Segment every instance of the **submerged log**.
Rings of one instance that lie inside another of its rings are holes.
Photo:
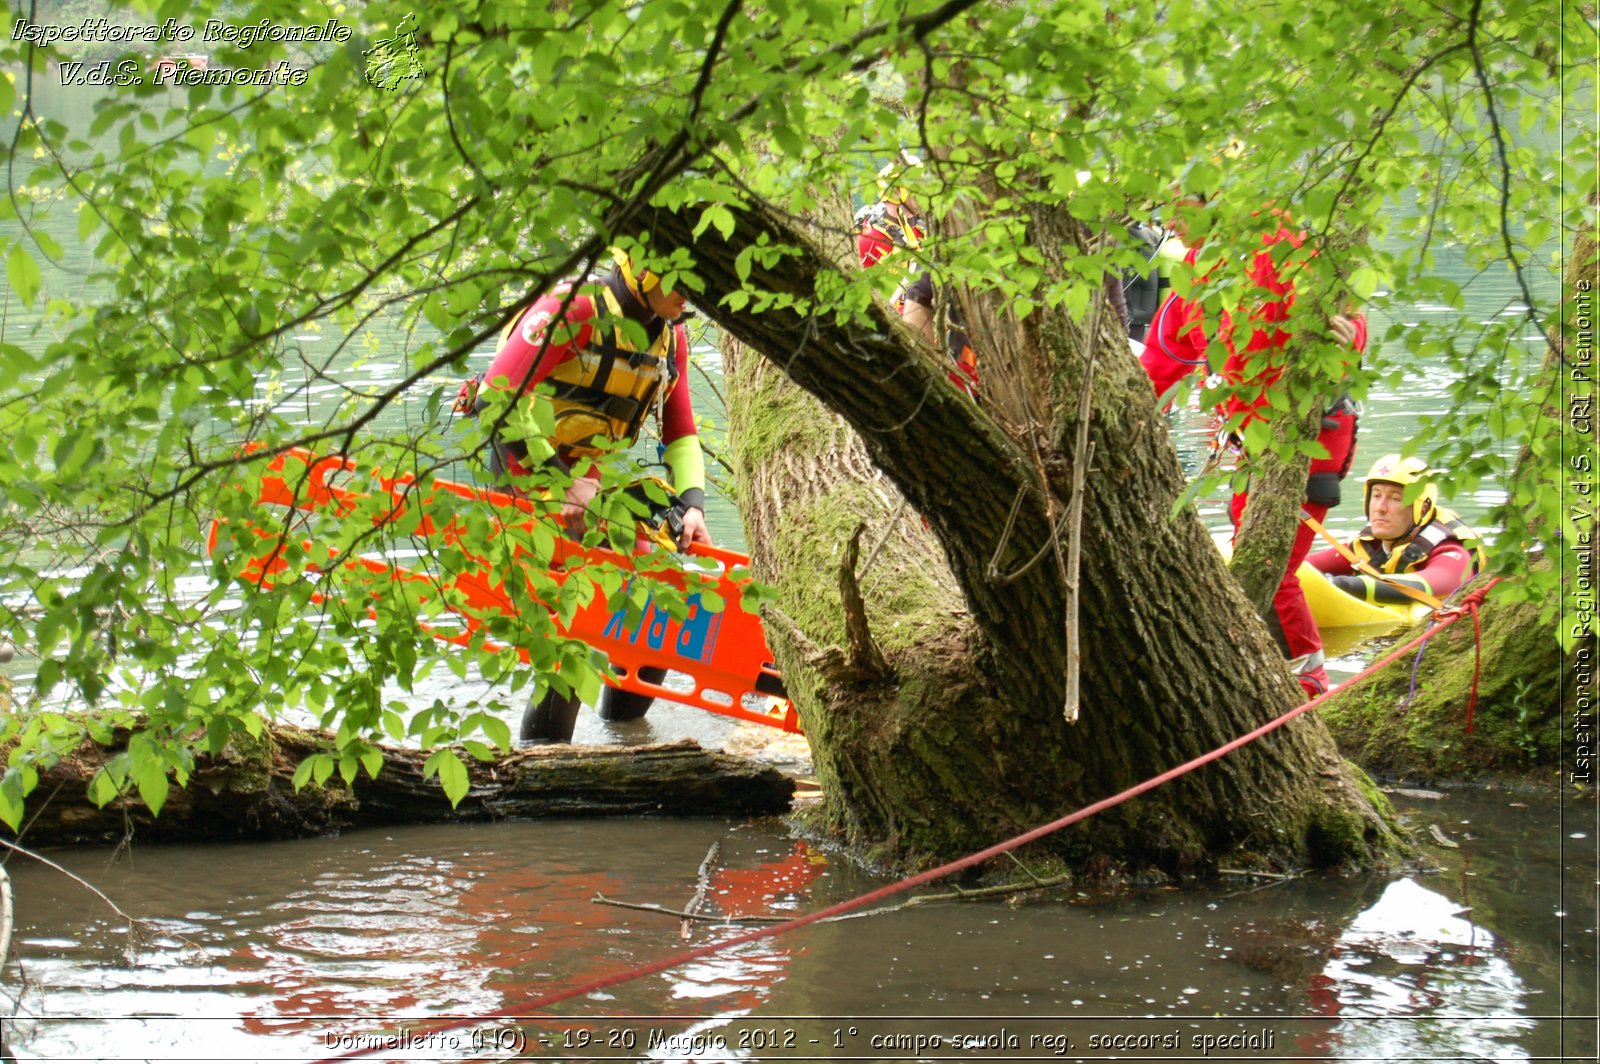
[[[424,779],[425,751],[385,747],[383,769],[372,779],[363,770],[349,786],[336,773],[323,784],[294,789],[291,777],[302,758],[328,747],[324,733],[276,725],[257,743],[231,742],[220,755],[201,759],[184,788],[174,787],[158,816],[131,794],[98,808],[87,798],[87,782],[117,749],[86,744],[41,776],[37,794],[51,796],[31,811],[21,836],[27,845],[101,844],[131,837],[142,842],[266,840],[324,835],[354,827],[543,817],[656,816],[760,816],[788,810],[794,782],[774,769],[719,752],[702,750],[694,741],[631,747],[536,746],[514,750],[486,763],[467,759],[472,787],[453,809],[436,779]]]

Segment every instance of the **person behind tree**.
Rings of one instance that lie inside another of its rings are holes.
[[[925,235],[921,214],[908,187],[901,182],[906,170],[922,165],[916,156],[903,153],[901,162],[892,162],[881,169],[878,176],[879,198],[856,211],[858,257],[863,267],[872,267],[887,259],[911,258],[906,267],[908,275],[901,283],[892,301],[908,326],[933,344],[933,287],[929,275],[913,257],[896,254],[901,250],[914,252],[920,249]]]
[[[903,182],[907,171],[922,165],[918,157],[903,152],[900,161],[887,164],[878,174],[879,200],[856,211],[858,258],[865,269],[891,258],[909,259],[908,275],[902,280],[892,300],[904,323],[931,345],[935,344],[935,289],[929,272],[909,253],[920,250],[925,236],[924,221],[908,187]],[[946,334],[945,350],[955,366],[947,374],[952,383],[967,395],[975,399],[979,381],[976,355],[964,330],[953,322]]]
[[[1281,276],[1272,251],[1279,243],[1301,248],[1307,234],[1289,229],[1275,213],[1275,226],[1264,235],[1247,271],[1251,290],[1235,314],[1223,314],[1214,333],[1227,350],[1221,376],[1234,389],[1221,413],[1240,428],[1265,414],[1270,392],[1282,377],[1293,337],[1283,326],[1295,301],[1294,283]],[[1295,572],[1310,551],[1314,535],[1310,525],[1302,521],[1294,539],[1283,576],[1273,600],[1276,635],[1295,668],[1297,678],[1309,698],[1328,690],[1322,639]],[[1171,293],[1164,302],[1153,321],[1141,361],[1160,397],[1186,376],[1208,365],[1209,333],[1200,302]],[[1325,411],[1317,441],[1327,456],[1311,460],[1303,509],[1306,516],[1320,522],[1340,500],[1340,486],[1354,456],[1357,405],[1343,394]],[[1366,323],[1360,315],[1333,315],[1328,318],[1329,331],[1337,342],[1359,353],[1366,349]],[[1235,528],[1241,523],[1249,488],[1233,496],[1229,511]],[[1187,254],[1191,265],[1196,259],[1198,245]]]
[[[1363,481],[1366,526],[1344,549],[1331,547],[1312,554],[1306,560],[1342,591],[1374,604],[1406,604],[1417,600],[1403,586],[1442,601],[1484,567],[1486,560],[1480,536],[1451,511],[1439,505],[1437,485],[1426,479],[1431,472],[1421,459],[1391,454],[1377,460]]]
[[[481,384],[488,389],[528,393],[543,381],[553,384],[555,464],[576,474],[561,511],[562,520],[575,536],[583,534],[588,506],[599,488],[599,475],[591,460],[608,444],[632,445],[650,414],[655,416],[681,511],[680,547],[711,543],[704,516],[704,464],[687,380],[688,338],[680,321],[687,304],[681,291],[668,291],[654,272],[635,268],[626,252],[614,250],[614,267],[599,280],[574,286],[564,285],[537,300],[508,325]],[[525,444],[495,438],[491,448],[491,468],[517,476],[531,473]]]
[[[1172,261],[1182,260],[1188,251],[1174,234],[1159,223],[1133,222],[1127,226],[1128,243],[1146,260],[1140,268],[1123,272],[1120,288],[1127,308],[1127,327],[1130,340],[1136,342],[1135,353],[1141,355],[1151,324],[1171,288],[1166,269]]]

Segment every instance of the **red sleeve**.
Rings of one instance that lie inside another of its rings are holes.
[[[1270,251],[1256,252],[1249,275],[1262,300],[1238,323],[1225,317],[1219,334],[1228,351],[1222,375],[1233,385],[1248,384],[1253,387],[1231,398],[1223,407],[1228,417],[1245,410],[1254,415],[1267,404],[1266,392],[1279,380],[1283,371],[1283,353],[1292,337],[1281,326],[1288,318],[1295,299],[1294,284],[1283,280]],[[1351,346],[1356,353],[1364,352],[1369,341],[1365,316],[1352,314],[1355,331]],[[1263,240],[1268,245],[1287,240],[1298,248],[1305,236],[1282,229]],[[1242,349],[1235,346],[1236,326],[1250,329]],[[1253,399],[1246,398],[1250,389],[1255,393]]]
[[[858,256],[863,267],[871,267],[894,249],[893,239],[876,226],[867,228],[858,235]]]
[[[1456,591],[1472,572],[1473,559],[1467,548],[1459,542],[1451,541],[1441,545],[1432,552],[1422,568],[1411,571],[1405,575],[1424,578],[1435,598],[1443,599]]]
[[[1353,575],[1355,570],[1343,553],[1330,547],[1312,553],[1307,556],[1306,562],[1320,572],[1331,575]]]
[[[568,299],[567,293],[552,293],[541,298],[528,308],[502,339],[501,345],[483,380],[493,388],[498,378],[504,377],[508,383],[504,387],[527,391],[548,376],[554,367],[588,344],[594,331],[590,323],[597,314],[593,298],[582,294],[572,297],[563,318],[557,318]]]
[[[682,437],[696,434],[691,391],[688,381],[688,341],[685,327],[681,324],[673,326],[675,338],[677,373],[677,382],[666,400],[662,416],[661,441],[664,446]]]
[[[1169,295],[1159,308],[1148,332],[1145,349],[1139,358],[1159,397],[1181,379],[1205,366],[1208,341],[1200,306],[1175,294]]]

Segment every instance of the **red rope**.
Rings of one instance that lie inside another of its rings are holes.
[[[1469,596],[1459,608],[1441,614],[1427,632],[1370,665],[1339,686],[1216,748],[1114,795],[983,850],[788,921],[755,929],[714,943],[681,952],[652,963],[527,1000],[515,1011],[468,1017],[446,1017],[427,1027],[407,1028],[408,1035],[421,1038],[493,1022],[511,1022],[526,1018],[535,1010],[658,973],[748,943],[774,937],[865,906],[966,869],[1031,843],[1115,806],[1219,758],[1275,730],[1321,704],[1333,694],[1363,680],[1471,612],[1476,624],[1476,609],[1486,591],[1495,581]],[[381,1050],[380,1045],[319,1059],[312,1064],[333,1064],[337,1061],[363,1057]]]
[[[1474,669],[1467,710],[1465,729],[1467,734],[1472,734],[1474,713],[1478,698],[1482,652],[1479,607],[1485,602],[1488,591],[1502,579],[1497,577],[1490,580],[1483,586],[1467,594],[1457,606],[1447,610],[1440,611],[1435,615],[1439,620],[1447,619],[1452,622],[1464,614],[1470,614],[1473,623],[1474,637]]]

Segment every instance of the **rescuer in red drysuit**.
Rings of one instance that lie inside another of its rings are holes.
[[[682,502],[682,528],[678,535],[679,546],[686,549],[691,542],[711,544],[704,517],[704,460],[696,430],[692,401],[686,378],[689,345],[685,328],[679,321],[687,306],[681,290],[666,292],[653,271],[635,271],[626,254],[617,252],[615,268],[598,281],[580,286],[575,295],[568,285],[540,298],[505,329],[496,356],[481,380],[487,388],[529,392],[542,381],[554,382],[556,459],[567,469],[580,468],[599,442],[632,443],[649,413],[656,414],[666,463],[673,476],[673,489]],[[577,476],[563,503],[562,519],[575,534],[581,534],[587,508],[600,484],[593,467]],[[492,452],[496,461],[513,474],[528,474],[525,445],[496,440]],[[619,324],[607,326],[621,317],[642,326],[648,344],[640,351]]]
[[[1247,385],[1227,400],[1222,412],[1230,422],[1243,414],[1239,427],[1258,417],[1264,419],[1268,390],[1281,378],[1291,335],[1283,328],[1295,299],[1293,283],[1282,278],[1273,260],[1272,246],[1284,242],[1299,249],[1306,235],[1281,226],[1265,236],[1250,265],[1249,280],[1262,296],[1242,319],[1224,313],[1217,334],[1228,354],[1221,375],[1230,385]],[[1284,574],[1273,600],[1279,636],[1308,698],[1326,692],[1328,684],[1322,640],[1295,573],[1309,552],[1315,532],[1304,521],[1298,527]],[[1173,292],[1161,306],[1150,329],[1141,362],[1160,396],[1190,373],[1208,365],[1208,337],[1201,306]],[[1324,413],[1318,440],[1328,456],[1311,460],[1303,512],[1320,523],[1340,498],[1339,486],[1353,459],[1356,430],[1356,405],[1344,395]],[[1367,335],[1364,317],[1335,315],[1328,322],[1335,339],[1359,353],[1365,350]],[[1236,528],[1241,520],[1249,493],[1237,492],[1230,503],[1230,515]],[[1250,331],[1242,347],[1235,341],[1245,327]],[[1186,259],[1195,263],[1198,247]]]

